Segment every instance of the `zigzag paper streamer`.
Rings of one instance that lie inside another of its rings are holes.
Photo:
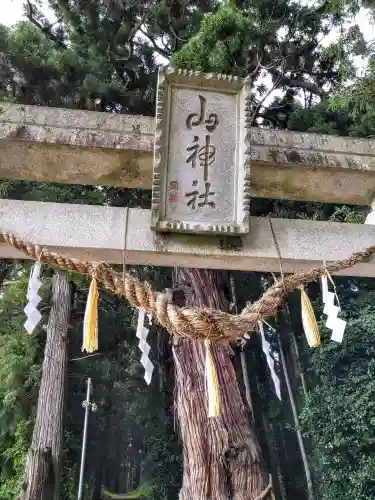
[[[138,320],[136,336],[140,339],[139,343],[139,347],[142,353],[141,363],[145,369],[145,373],[144,378],[148,386],[151,382],[154,366],[148,356],[150,351],[150,346],[147,342],[147,338],[149,331],[144,325],[145,319],[145,313],[142,309],[138,309]],[[149,319],[151,324],[150,317]]]
[[[371,204],[371,212],[367,215],[365,220],[365,224],[371,225],[375,225],[375,200],[373,200],[373,201]]]
[[[31,270],[29,279],[27,296],[28,302],[24,309],[27,319],[24,325],[25,328],[29,334],[33,334],[32,333],[42,318],[41,314],[37,308],[42,298],[37,294],[42,284],[39,279],[41,268],[41,262],[36,262]]]
[[[341,343],[343,339],[344,332],[346,327],[346,321],[337,317],[340,311],[340,307],[334,304],[336,297],[337,299],[336,293],[329,292],[328,285],[328,276],[326,275],[321,277],[322,291],[324,307],[323,312],[327,316],[326,327],[333,331],[332,332],[331,339],[339,343]]]
[[[262,349],[266,357],[267,362],[270,369],[271,375],[274,385],[276,394],[280,401],[281,401],[280,381],[275,371],[274,366],[274,360],[270,354],[270,343],[266,340],[262,321],[258,321],[259,330],[261,335],[262,343]]]

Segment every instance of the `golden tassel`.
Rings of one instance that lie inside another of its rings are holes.
[[[303,326],[308,343],[310,347],[317,347],[321,345],[319,330],[313,308],[309,299],[304,289],[301,286],[301,304],[302,318]]]
[[[218,417],[220,408],[219,393],[219,387],[217,373],[214,361],[212,356],[210,344],[210,339],[205,339],[206,356],[205,367],[205,372],[207,389],[208,397],[208,417]]]
[[[98,292],[97,281],[95,277],[93,277],[91,282],[87,300],[84,319],[83,334],[83,340],[82,351],[86,351],[87,353],[91,353],[98,350],[98,300],[99,294]]]

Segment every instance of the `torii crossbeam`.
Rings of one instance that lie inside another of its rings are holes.
[[[1,230],[14,233],[23,238],[76,257],[113,262],[122,262],[124,252],[129,263],[184,266],[244,270],[279,271],[279,263],[267,220],[252,218],[250,235],[237,237],[167,234],[155,234],[150,228],[150,214],[147,210],[24,202],[0,200]],[[152,168],[153,118],[10,104],[2,104],[0,119],[0,178],[135,187],[147,189],[151,188]],[[262,129],[252,129],[251,183],[254,196],[369,205],[375,189],[375,141]],[[321,262],[340,259],[375,242],[375,227],[361,225],[278,219],[273,222],[287,273],[301,271]],[[375,276],[375,263],[369,262],[358,265],[345,273],[360,276]],[[0,247],[1,258],[20,256],[10,247]],[[71,223],[73,219],[82,222],[83,217],[85,221],[85,235]]]

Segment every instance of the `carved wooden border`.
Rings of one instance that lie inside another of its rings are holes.
[[[250,181],[251,87],[250,79],[230,75],[210,73],[205,73],[198,71],[177,69],[171,66],[164,66],[159,68],[156,109],[152,189],[151,222],[151,229],[161,232],[175,232],[225,234],[245,234],[249,232],[251,190]],[[166,183],[168,170],[167,159],[168,161],[169,139],[170,93],[173,83],[186,88],[192,87],[197,88],[202,87],[213,90],[237,92],[237,108],[243,110],[240,116],[238,111],[236,125],[239,129],[239,141],[238,148],[239,158],[243,159],[243,165],[241,169],[238,161],[237,184],[237,216],[235,222],[228,224],[216,224],[173,221],[164,219],[164,201],[166,193]],[[240,120],[242,114],[244,119]]]

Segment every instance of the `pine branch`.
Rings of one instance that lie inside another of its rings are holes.
[[[122,22],[123,18],[121,18],[118,24],[116,34],[114,35],[112,40],[109,44],[107,52],[108,54],[109,60],[113,66],[116,73],[119,78],[125,87],[128,87],[130,82],[133,84],[137,76],[135,71],[130,68],[123,68],[124,59],[120,60],[116,60],[115,53],[115,41],[120,30],[122,25],[121,20]],[[133,45],[134,37],[141,28],[146,16],[146,12],[144,10],[141,16],[130,31],[129,35],[124,45],[128,44],[130,48],[129,53],[129,57],[125,59],[130,59],[133,53]],[[127,78],[125,78],[124,71],[126,71]],[[118,65],[121,64],[121,67]]]
[[[27,0],[27,7],[26,16],[29,21],[35,26],[48,38],[55,43],[60,47],[65,49],[67,48],[65,44],[53,33],[52,28],[55,24],[61,21],[61,19],[56,22],[51,24],[47,26],[43,26],[34,16],[35,10],[34,12],[34,7],[30,0]]]
[[[307,81],[302,79],[294,79],[286,75],[281,73],[280,71],[273,67],[269,67],[268,70],[271,75],[277,78],[278,82],[278,85],[282,86],[286,86],[304,89],[316,95],[319,95],[322,99],[326,97],[327,93],[320,87],[312,82]]]
[[[140,29],[141,33],[150,41],[153,47],[159,54],[168,59],[172,56],[171,55],[168,51],[157,45],[157,44],[154,37],[151,35],[147,33],[141,28]]]

